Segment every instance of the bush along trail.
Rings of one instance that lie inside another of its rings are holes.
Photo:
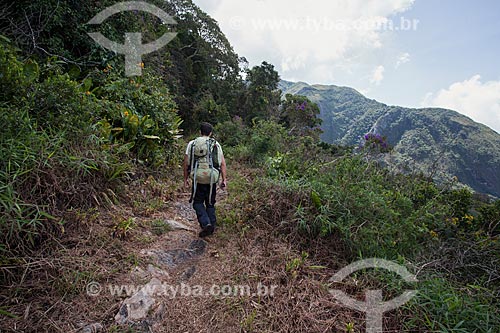
[[[384,167],[381,161],[394,152],[386,137],[377,133],[363,133],[356,147],[321,143],[320,107],[305,96],[283,94],[279,88],[280,78],[272,63],[249,67],[246,59],[236,54],[216,21],[189,0],[148,0],[175,18],[177,36],[163,49],[145,56],[140,64],[142,76],[126,77],[123,57],[109,52],[88,38],[85,23],[115,1],[36,0],[0,5],[0,224],[0,332],[366,332],[366,314],[343,305],[329,291],[336,290],[363,302],[368,291],[383,290],[382,301],[389,301],[411,289],[419,292],[410,302],[383,314],[383,332],[500,333],[500,200],[464,188],[455,177],[441,177],[438,185],[431,176],[438,172],[402,174]],[[227,163],[228,187],[217,195],[218,224],[214,234],[200,239],[198,222],[183,182],[182,164],[187,143],[196,137],[201,122],[213,123],[215,139],[222,145]],[[171,29],[146,13],[127,12],[112,16],[101,28],[109,39],[119,41],[125,31],[148,31],[144,38],[154,40]],[[382,269],[364,268],[334,283],[331,278],[349,264],[368,258],[381,258],[406,268],[419,282],[403,280],[398,274]]]

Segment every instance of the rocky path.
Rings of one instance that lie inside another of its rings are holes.
[[[172,327],[172,321],[188,322],[193,319],[186,316],[193,306],[189,304],[192,298],[208,296],[209,289],[202,291],[203,286],[189,283],[196,276],[204,277],[207,273],[206,268],[218,270],[216,259],[218,255],[217,244],[213,242],[216,235],[203,239],[199,238],[198,233],[200,231],[195,214],[185,195],[179,195],[177,199],[165,214],[167,218],[163,220],[168,231],[155,242],[140,250],[139,254],[141,265],[138,265],[132,273],[131,280],[136,281],[144,281],[143,285],[139,284],[136,291],[122,302],[115,317],[116,325],[127,326],[137,332],[179,332]]]
[[[134,270],[117,280],[135,284],[138,288],[120,298],[115,298],[117,302],[106,322],[110,332],[199,333],[272,332],[338,332],[345,321],[339,307],[329,300],[326,286],[330,273],[307,268],[310,264],[291,242],[273,235],[269,229],[251,225],[247,222],[235,220],[221,224],[213,235],[204,239],[198,237],[199,228],[195,213],[188,202],[187,195],[181,194],[172,202],[166,211],[156,212],[152,218],[163,223],[170,230],[148,243],[143,244],[133,250],[138,257],[138,262]],[[219,219],[223,215],[223,209],[230,209],[228,201],[221,194],[217,206]],[[86,333],[105,332],[88,326]],[[330,317],[335,312],[335,318]]]

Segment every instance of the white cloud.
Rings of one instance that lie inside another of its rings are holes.
[[[468,116],[476,121],[487,125],[500,133],[500,81],[495,81],[481,82],[481,75],[474,75],[473,77],[465,81],[453,83],[448,89],[443,89],[436,93],[431,93],[427,94],[422,102],[422,106],[430,106],[441,107],[456,110]]]
[[[401,65],[406,63],[410,61],[410,54],[408,53],[404,53],[400,55],[396,63],[395,68],[398,69]]]
[[[384,78],[384,74],[385,70],[384,66],[380,65],[374,69],[372,76],[370,80],[370,83],[377,85],[381,85],[380,84]]]
[[[199,6],[205,11],[209,13],[210,13],[218,8],[223,0],[196,0],[195,3]]]
[[[392,18],[395,24],[399,24],[399,19],[390,16],[409,10],[416,0],[316,0],[312,5],[296,0],[251,0],[245,1],[219,0],[215,3],[211,0],[193,0],[218,21],[222,30],[233,45],[237,53],[247,58],[252,66],[260,64],[264,60],[273,63],[284,77],[298,77],[311,83],[332,83],[337,71],[349,71],[354,65],[358,70],[366,72],[366,68],[358,68],[372,62],[371,66],[378,62],[374,57],[373,50],[383,49],[385,32],[373,23],[383,23]]]
[[[301,53],[294,56],[287,57],[282,60],[281,65],[281,69],[283,73],[300,69],[305,67],[306,65],[306,60],[307,56],[305,53]]]

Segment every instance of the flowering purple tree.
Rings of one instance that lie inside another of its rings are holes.
[[[364,141],[363,148],[366,150],[377,152],[385,153],[390,152],[391,148],[387,142],[387,138],[377,133],[369,133],[365,135],[364,136]]]
[[[282,105],[282,109],[280,121],[285,127],[289,129],[290,133],[305,136],[310,136],[318,139],[321,132],[320,126],[322,121],[319,117],[320,111],[318,105],[314,103],[304,96],[287,94],[285,100]]]

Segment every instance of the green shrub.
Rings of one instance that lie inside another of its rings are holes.
[[[118,145],[129,150],[137,160],[150,166],[158,166],[166,162],[175,162],[177,141],[180,137],[182,120],[176,113],[176,106],[167,88],[161,80],[147,73],[141,77],[131,79],[122,77],[120,73],[111,68],[104,73],[94,73],[95,82],[98,86],[92,92],[106,107],[102,109],[97,126],[100,130],[100,135],[111,145]]]
[[[86,208],[101,204],[115,203],[117,199],[116,189],[134,170],[134,161],[152,166],[174,162],[177,155],[176,142],[179,137],[180,119],[175,112],[175,104],[162,81],[149,74],[135,80],[124,79],[109,70],[96,72],[80,81],[75,79],[78,75],[65,73],[62,63],[49,59],[41,66],[31,60],[21,60],[16,51],[5,38],[0,38],[0,80],[2,84],[0,95],[0,121],[3,127],[0,133],[0,245],[2,261],[27,254],[38,246],[50,235],[57,235],[62,231],[61,224],[68,209],[77,208]]]
[[[279,151],[283,151],[287,143],[287,133],[284,127],[272,121],[258,121],[251,129],[249,145],[254,161],[263,161],[266,157]]]
[[[360,157],[343,157],[319,166],[307,159],[303,160],[305,153],[301,152],[304,148],[299,145],[294,153],[278,154],[269,161],[270,176],[285,179],[289,182],[294,179],[311,193],[309,202],[302,206],[301,219],[302,226],[307,225],[307,229],[314,235],[321,235],[327,237],[332,234],[338,234],[354,253],[358,253],[364,257],[376,256],[386,258],[396,258],[401,255],[415,255],[415,250],[434,240],[430,231],[441,226],[447,212],[440,202],[437,194],[423,202],[420,195],[416,195],[422,200],[418,203],[413,200],[415,184],[400,188],[395,188],[391,175],[374,163],[365,161]],[[405,182],[410,183],[421,181],[406,177]]]
[[[469,285],[462,287],[455,287],[445,280],[436,278],[424,282],[420,284],[419,291],[416,297],[406,307],[410,312],[417,313],[406,323],[406,327],[411,330],[417,328],[426,329],[426,331],[448,333],[492,333],[497,332],[500,325],[500,308],[497,300],[491,292],[479,286]]]
[[[233,120],[229,121],[225,121],[216,125],[214,129],[214,134],[217,140],[225,147],[234,147],[240,144],[244,144],[247,134],[247,129],[244,125],[242,119],[236,116]]]
[[[500,234],[500,200],[496,200],[495,202],[487,204],[482,204],[478,209],[479,214],[478,223],[479,227],[492,237],[498,237]]]
[[[18,57],[18,50],[11,45],[11,41],[0,34],[0,85],[3,89],[0,89],[0,102],[9,102],[22,99],[25,96],[31,82],[37,79],[39,69],[37,64],[31,61],[25,62],[20,61]]]
[[[204,122],[208,122],[214,125],[216,125],[220,123],[229,122],[230,116],[228,111],[225,105],[218,105],[211,93],[207,92],[202,96],[200,101],[194,106],[193,111],[193,123],[198,124]]]

